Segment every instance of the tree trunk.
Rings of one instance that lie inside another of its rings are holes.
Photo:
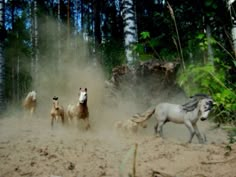
[[[132,45],[136,43],[137,41],[137,24],[136,17],[134,9],[134,5],[133,0],[122,0],[122,16],[124,24],[124,35],[125,47],[125,51],[127,63],[130,67],[136,60],[136,56],[132,49]]]
[[[84,4],[83,0],[81,0],[80,4],[81,2],[80,6],[80,10],[81,16],[80,22],[82,33],[84,32],[84,11],[83,4],[84,6],[83,2]]]
[[[228,8],[230,12],[232,24],[231,32],[233,44],[233,48],[235,57],[236,57],[236,20],[235,9],[230,10],[232,9],[231,8],[233,4],[235,1],[236,0],[228,0],[227,5],[228,3]]]
[[[212,64],[213,66],[214,62],[213,59],[214,61],[214,56],[212,47],[211,42],[211,30],[210,25],[207,24],[206,29],[206,33],[208,44],[207,43],[208,47],[208,53],[207,51],[208,55],[208,63]]]
[[[234,55],[236,58],[236,20],[235,9],[231,9],[232,6],[235,1],[236,0],[228,0],[227,3],[230,14],[231,19],[232,23],[231,33],[232,37],[233,45]]]
[[[235,57],[236,57],[236,19],[233,19],[233,22],[231,31],[233,44],[233,48]]]
[[[4,95],[6,94],[4,94],[5,88],[5,81],[4,83],[5,79],[4,74],[5,69],[4,65],[5,67],[5,62],[3,54],[3,45],[5,28],[4,27],[4,1],[0,1],[0,113],[2,113],[4,111],[5,107],[5,99]]]
[[[11,68],[11,92],[13,102],[15,99],[16,101],[16,78],[15,80],[16,72],[16,66],[15,64],[17,60],[13,59],[14,60],[10,60],[12,61],[11,66],[12,70]],[[15,10],[15,5],[16,1],[13,0],[12,2],[11,13],[11,17],[12,31],[16,30],[15,29],[15,14],[14,16]]]
[[[33,5],[33,32],[32,30],[33,34],[33,56],[31,62],[31,73],[33,80],[33,87],[34,87],[37,80],[38,70],[39,55],[38,42],[38,20],[37,13],[38,9],[37,4],[37,0],[34,0]]]
[[[100,14],[101,6],[100,1],[97,1],[95,0],[94,5],[94,17],[95,21],[94,19],[95,27],[94,26],[95,30],[95,41],[96,45],[100,45],[101,43],[101,29],[100,31],[101,21]]]
[[[57,19],[58,20],[57,25],[57,38],[58,50],[57,48],[58,52],[58,64],[57,62],[58,70],[59,70],[61,63],[61,0],[58,0]]]
[[[70,33],[70,0],[68,0],[67,9],[67,38],[69,41]]]
[[[16,73],[16,97],[17,101],[20,101],[20,58],[18,54],[17,58],[17,62]]]

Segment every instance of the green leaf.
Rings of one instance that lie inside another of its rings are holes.
[[[143,31],[143,33],[142,31],[140,35],[142,36],[139,38],[143,39],[147,39],[150,38],[150,33],[146,31]]]
[[[205,0],[205,6],[210,7],[212,4],[212,0]]]
[[[236,66],[236,61],[234,59],[233,61],[235,68]]]
[[[155,47],[159,45],[159,41],[156,39],[151,39],[149,43],[151,47]]]
[[[196,36],[197,39],[201,39],[205,38],[205,34],[201,33]]]

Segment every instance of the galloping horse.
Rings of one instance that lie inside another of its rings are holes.
[[[30,112],[31,117],[35,114],[36,106],[37,106],[37,102],[36,91],[32,91],[28,93],[23,102],[23,108],[28,111]]]
[[[63,106],[60,106],[59,103],[58,97],[54,96],[53,98],[53,102],[52,107],[50,112],[51,118],[51,127],[53,127],[54,121],[54,120],[59,121],[57,120],[61,119],[63,125],[65,121],[64,119],[65,119],[64,109]]]
[[[85,121],[86,125],[86,130],[90,128],[89,117],[89,113],[87,103],[88,97],[87,92],[87,88],[81,89],[83,88],[80,88],[79,97],[79,102],[75,105],[68,105],[67,111],[68,117],[68,119],[72,120],[75,116],[77,119],[77,120],[82,119]]]
[[[191,101],[183,105],[180,105],[168,103],[161,103],[156,106],[155,110],[155,114],[157,122],[156,126],[155,127],[155,131],[156,135],[158,132],[162,137],[163,135],[163,125],[168,122],[172,122],[180,124],[185,124],[185,126],[189,129],[190,135],[188,142],[191,143],[194,135],[196,135],[199,141],[199,143],[203,143],[203,138],[202,138],[197,126],[197,122],[200,118],[202,121],[206,120],[211,110],[213,105],[213,101],[211,98],[204,94],[195,94],[197,95],[191,97],[192,99]]]

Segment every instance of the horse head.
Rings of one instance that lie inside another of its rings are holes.
[[[28,97],[32,99],[32,101],[36,101],[36,91],[31,91],[30,93],[29,91]]]
[[[202,93],[197,93],[199,94],[196,94],[192,96],[190,96],[190,101],[182,105],[183,110],[188,111],[186,112],[190,112],[197,108],[197,107],[199,103],[199,101],[203,100],[201,99],[205,99],[209,98],[209,99],[211,98],[207,95]]]
[[[199,110],[201,114],[200,118],[202,121],[206,120],[213,106],[213,100],[210,98],[205,98],[199,101]]]
[[[55,109],[55,110],[59,110],[59,99],[58,101],[59,98],[55,96],[53,98],[53,105]]]
[[[87,88],[81,89],[83,88],[80,88],[79,97],[79,101],[82,105],[83,104],[87,102]]]

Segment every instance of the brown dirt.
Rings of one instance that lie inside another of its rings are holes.
[[[209,125],[207,122],[201,128],[205,133],[208,138],[208,144],[199,144],[195,142],[191,144],[184,143],[188,135],[183,126],[179,127],[174,125],[165,127],[166,132],[164,140],[154,136],[151,128],[139,131],[137,135],[126,135],[116,132],[110,123],[96,117],[91,118],[92,129],[87,132],[81,127],[73,125],[62,126],[59,122],[52,130],[50,126],[50,121],[48,117],[26,118],[8,117],[0,120],[0,162],[0,177],[14,177],[19,176],[40,177],[45,176],[80,177],[98,177],[105,176],[110,177],[127,176],[127,173],[132,173],[133,149],[135,144],[138,144],[137,150],[136,173],[136,177],[151,176],[153,171],[164,172],[168,174],[184,177],[193,177],[198,176],[217,177],[222,176],[235,177],[236,171],[235,167],[236,163],[236,146],[232,144],[232,150],[228,156],[225,155],[227,151],[225,141],[225,134],[219,129],[208,131]]]

